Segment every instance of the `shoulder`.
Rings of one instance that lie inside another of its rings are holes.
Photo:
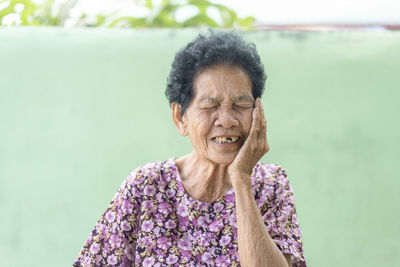
[[[136,167],[134,170],[129,173],[128,178],[129,181],[139,180],[142,178],[148,178],[152,179],[156,178],[160,176],[161,170],[167,161],[157,161],[153,162],[147,163],[141,166]]]
[[[169,160],[150,162],[136,168],[129,173],[128,177],[124,180],[123,185],[130,187],[144,188],[143,186],[162,183],[163,181],[168,179],[175,170],[172,160],[168,159]]]
[[[285,169],[280,165],[275,164],[271,163],[262,163],[260,162],[255,165],[253,172],[254,182],[259,183],[257,184],[262,183],[272,185],[278,183],[282,184],[287,182],[287,175]]]
[[[256,198],[263,199],[267,197],[277,197],[281,198],[292,194],[292,188],[289,181],[288,177],[284,168],[280,165],[269,163],[257,163],[253,170],[252,179],[252,186],[254,189],[254,193]]]

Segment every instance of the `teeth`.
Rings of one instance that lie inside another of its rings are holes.
[[[231,137],[232,142],[236,142],[239,138],[239,137],[234,136],[236,137]]]
[[[228,137],[222,136],[224,137],[215,137],[214,140],[218,143],[222,143],[220,144],[227,143],[231,143],[235,142],[240,138],[236,136]]]

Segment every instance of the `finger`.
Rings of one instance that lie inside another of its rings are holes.
[[[259,103],[258,106],[260,113],[260,118],[261,122],[265,123],[265,118],[264,109],[262,105],[261,100],[262,99],[258,98]]]
[[[258,99],[259,101],[259,109],[260,127],[260,137],[264,139],[265,137],[266,139],[266,121],[263,107],[260,99]]]
[[[260,119],[260,127],[258,136],[257,140],[259,145],[259,147],[263,148],[263,153],[267,152],[269,147],[266,136],[266,123],[264,111],[262,104],[260,99],[258,98],[259,117]]]
[[[262,107],[260,98],[258,98],[256,99],[257,111],[257,120],[256,124],[257,128],[257,136],[259,139],[261,133],[263,129],[264,119],[263,113],[263,109]]]
[[[250,131],[249,135],[247,139],[257,139],[258,134],[258,130],[259,126],[258,127],[259,115],[259,110],[256,103],[256,105],[254,109],[253,108],[252,117],[252,122]]]

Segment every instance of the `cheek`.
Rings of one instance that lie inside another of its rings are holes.
[[[193,119],[191,133],[192,131],[192,140],[199,149],[203,148],[206,149],[207,145],[207,143],[210,131],[210,127],[209,120],[206,119],[208,118],[203,118],[203,116],[198,116],[194,121]]]

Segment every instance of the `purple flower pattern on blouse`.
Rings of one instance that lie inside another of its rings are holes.
[[[150,163],[136,169],[130,173],[97,223],[72,266],[221,266],[240,266],[235,208],[235,194],[233,188],[220,198],[212,203],[205,203],[192,198],[185,192],[173,157],[165,161]],[[251,176],[252,192],[264,221],[267,230],[282,253],[291,254],[292,266],[297,267],[306,266],[303,250],[302,234],[299,227],[292,188],[282,167],[273,164],[257,163]]]

